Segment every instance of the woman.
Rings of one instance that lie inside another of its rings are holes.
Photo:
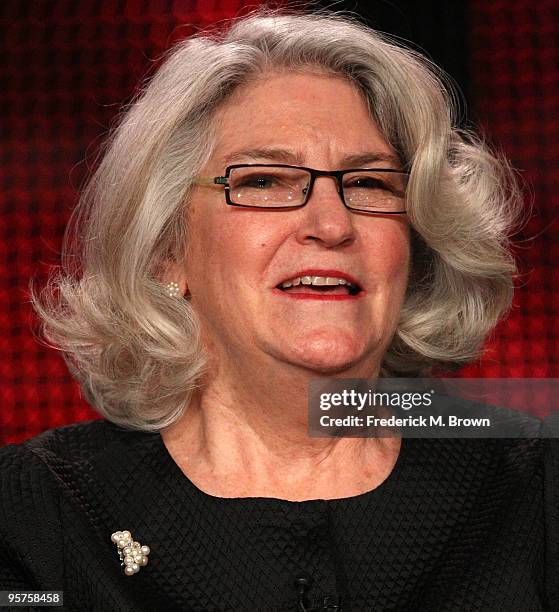
[[[107,420],[63,428],[1,451],[2,478],[0,587],[63,590],[67,609],[122,610],[529,610],[558,609],[556,489],[552,488],[553,456],[540,440],[401,440],[397,438],[310,438],[307,433],[307,387],[315,377],[364,378],[426,374],[434,364],[461,365],[476,355],[483,340],[511,303],[513,263],[506,238],[519,207],[519,197],[505,165],[453,127],[451,106],[439,77],[418,57],[357,24],[337,16],[258,14],[238,21],[223,35],[199,36],[179,44],[115,131],[108,152],[87,190],[70,227],[65,271],[43,301],[34,300],[45,322],[47,337],[63,350],[86,395]]]

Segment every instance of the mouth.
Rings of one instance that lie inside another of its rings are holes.
[[[306,270],[281,282],[276,286],[276,290],[280,292],[285,296],[300,299],[323,299],[338,300],[355,299],[363,296],[365,292],[361,286],[356,280],[345,273],[331,270]]]

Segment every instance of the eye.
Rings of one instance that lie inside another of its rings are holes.
[[[400,198],[404,197],[406,186],[406,176],[404,173],[383,171],[384,170],[364,170],[344,175],[343,187],[346,195],[350,194],[354,198],[367,196],[365,197],[396,197]]]
[[[393,191],[394,190],[392,186],[377,177],[367,176],[357,176],[351,178],[345,182],[344,187],[354,189],[352,188],[370,189],[374,190],[378,189],[382,190]]]
[[[259,174],[247,175],[238,178],[235,184],[235,188],[246,188],[262,190],[273,188],[282,184],[280,178],[272,174]]]
[[[241,184],[241,186],[257,188],[261,189],[268,188],[274,185],[274,180],[268,177],[258,176],[260,177],[247,177]]]

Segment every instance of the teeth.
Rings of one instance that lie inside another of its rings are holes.
[[[345,285],[352,286],[350,282],[342,278],[315,276],[302,276],[282,283],[281,288],[287,288],[299,286],[300,284],[310,286],[310,285],[319,286],[332,286]]]

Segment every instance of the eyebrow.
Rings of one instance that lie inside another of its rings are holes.
[[[287,149],[272,147],[269,148],[255,148],[237,151],[228,155],[223,159],[226,166],[249,161],[266,161],[282,163],[293,165],[305,166],[302,155]],[[379,163],[388,164],[396,169],[401,168],[401,163],[397,156],[379,152],[366,152],[366,153],[347,155],[342,158],[340,162],[340,168],[353,168],[366,167]]]

